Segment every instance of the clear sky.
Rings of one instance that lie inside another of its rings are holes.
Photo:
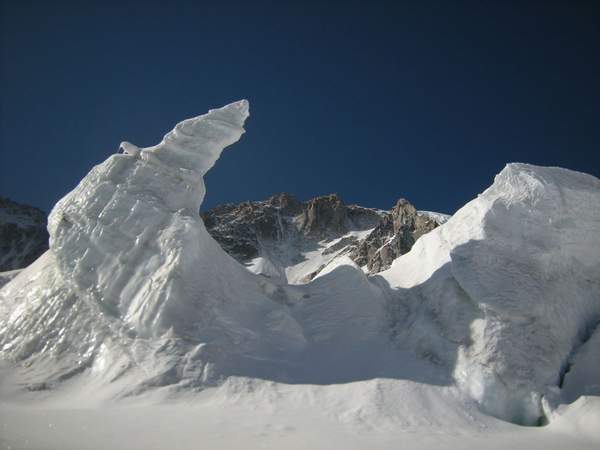
[[[243,140],[228,150],[207,177],[207,205],[265,198],[285,190],[303,199],[336,191],[346,202],[389,209],[399,197],[406,197],[419,208],[451,213],[489,185],[507,161],[562,166],[600,176],[600,2],[455,2],[399,1],[327,2],[127,1],[0,1],[0,195],[48,210],[92,168],[116,150],[123,139],[141,146],[155,145],[176,122],[244,97],[251,101],[251,114]]]

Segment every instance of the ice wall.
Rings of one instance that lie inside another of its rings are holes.
[[[504,419],[527,424],[537,423],[541,415],[540,397],[557,384],[570,354],[600,314],[600,180],[592,176],[563,169],[540,167],[522,164],[509,164],[495,179],[494,184],[476,199],[464,206],[444,225],[423,237],[408,254],[400,258],[382,276],[397,293],[396,312],[408,326],[403,332],[413,347],[451,365],[457,383],[478,400],[486,411]]]
[[[173,384],[183,381],[194,385],[213,382],[224,373],[240,372],[240,360],[249,354],[259,361],[302,345],[302,335],[293,319],[281,311],[281,306],[265,295],[258,280],[223,251],[207,232],[198,213],[205,191],[202,177],[213,165],[225,147],[237,141],[244,132],[243,125],[248,115],[248,102],[244,100],[179,123],[157,146],[141,149],[130,143],[121,143],[122,154],[116,154],[92,169],[74,190],[57,203],[49,216],[50,251],[0,291],[0,346],[5,357],[18,362],[25,361],[27,376],[19,375],[26,385],[50,386],[83,370],[106,383],[129,377],[122,388],[130,393],[146,386]]]
[[[205,194],[203,175],[212,167],[224,148],[238,140],[244,131],[243,124],[248,115],[248,102],[243,100],[180,123],[156,146],[114,155],[93,169],[74,190],[61,200],[52,211],[49,218],[50,246],[63,278],[69,281],[79,294],[101,304],[106,311],[123,319],[140,335],[157,335],[172,327],[178,332],[190,326],[200,315],[190,298],[196,287],[200,292],[203,288],[192,284],[197,278],[193,272],[202,270],[201,263],[212,249],[206,248],[206,233],[197,212]],[[126,151],[133,144],[121,144]]]

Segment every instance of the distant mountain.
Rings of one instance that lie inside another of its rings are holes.
[[[48,233],[46,228],[47,218],[44,212],[34,207],[20,204],[0,196],[0,272],[9,271],[22,268],[29,265],[48,249]]]
[[[394,259],[410,250],[417,239],[447,220],[448,216],[443,214],[417,211],[415,207],[405,199],[400,199],[390,211],[345,204],[337,194],[317,197],[304,202],[299,201],[289,194],[281,193],[266,200],[218,206],[200,214],[208,231],[228,253],[255,273],[266,275],[294,284],[310,281],[334,259],[346,255],[368,273],[376,273],[389,268]]]

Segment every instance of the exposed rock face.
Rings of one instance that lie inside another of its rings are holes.
[[[288,259],[288,265],[299,263],[307,258],[306,253],[321,248],[320,255],[326,258],[307,272],[301,281],[308,281],[318,274],[331,258],[346,254],[360,266],[366,266],[370,273],[376,273],[389,267],[394,259],[408,251],[419,237],[438,226],[438,222],[430,216],[419,212],[408,201],[401,199],[391,211],[383,211],[352,205],[345,205],[336,193],[300,202],[289,194],[283,193],[274,196],[265,201],[245,202],[237,205],[229,204],[216,207],[201,214],[208,230],[227,252],[243,263],[248,263],[253,259],[269,253],[284,254]]]
[[[414,206],[404,199],[400,199],[388,215],[384,216],[379,224],[351,253],[351,258],[360,266],[366,265],[369,271],[375,273],[387,269],[396,258],[408,252],[419,237],[440,225],[432,218],[418,213]]]
[[[275,207],[279,208],[283,213],[287,215],[291,215],[295,216],[303,212],[304,210],[303,204],[296,199],[291,195],[287,193],[282,193],[275,195],[269,199],[270,204]]]
[[[346,208],[337,194],[331,194],[329,195],[315,198],[308,201],[303,213],[301,229],[304,234],[310,236],[326,236],[329,234],[339,234],[347,231],[346,223],[347,219]]]
[[[259,255],[260,241],[269,240],[280,240],[284,236],[292,232],[293,227],[288,219],[302,213],[303,205],[290,195],[283,193],[274,196],[265,201],[257,202],[246,202],[239,204],[228,204],[216,207],[201,214],[206,227],[223,248],[242,263]]]
[[[48,249],[48,233],[46,227],[47,219],[45,213],[38,209],[30,206],[22,205],[5,198],[0,197],[0,272],[8,271],[26,267]]]

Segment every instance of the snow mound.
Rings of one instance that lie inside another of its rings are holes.
[[[401,324],[399,331],[421,353],[451,366],[457,383],[479,401],[485,411],[498,417],[520,423],[531,424],[541,420],[541,397],[558,385],[570,356],[600,317],[600,180],[592,176],[563,169],[510,163],[496,178],[492,186],[457,212],[447,223],[421,238],[409,253],[399,258],[381,277],[395,292],[395,312]]]
[[[417,211],[418,213],[419,214],[430,218],[434,220],[439,224],[443,224],[449,220],[451,216],[451,215],[446,214],[437,212],[427,211],[419,210],[421,211]]]

